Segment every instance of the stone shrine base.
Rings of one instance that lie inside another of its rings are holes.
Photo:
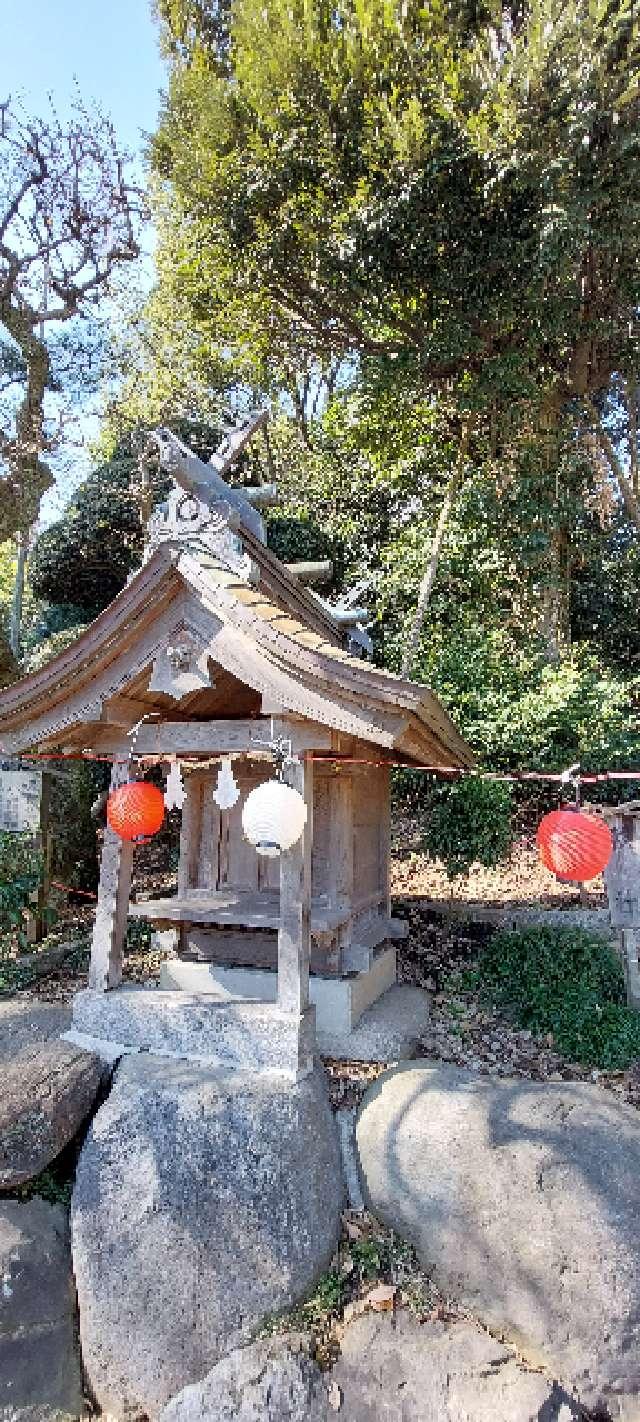
[[[310,1002],[315,1009],[316,1028],[319,1038],[324,1034],[349,1035],[369,1007],[396,982],[396,949],[385,944],[376,951],[368,969],[342,977],[324,977],[312,974],[309,983]],[[277,975],[275,971],[262,967],[228,966],[212,962],[197,962],[175,957],[162,962],[160,972],[160,988],[212,995],[222,1001],[260,1001],[265,1004],[275,1003],[277,992]]]
[[[428,997],[424,990],[407,984],[396,984],[396,949],[386,944],[377,950],[368,969],[341,978],[312,975],[310,979],[310,999],[315,1011],[317,1052],[322,1056],[336,1060],[393,1062],[421,1054],[420,1041],[427,1029],[429,1016]],[[160,988],[212,997],[221,1003],[262,1001],[264,1008],[276,999],[277,981],[275,972],[268,969],[224,965],[170,958],[161,965]]]
[[[89,1038],[93,1049],[110,1060],[129,1053],[148,1052],[154,1055],[201,1061],[210,1067],[276,1075],[297,1082],[312,1072],[314,1051],[314,1007],[309,1007],[301,1017],[282,1011],[273,1003],[249,1001],[221,1001],[208,994],[137,987],[121,987],[104,992],[84,989],[74,997],[71,1032],[64,1036],[86,1045]]]
[[[425,1049],[421,1040],[426,1033],[429,1021],[429,1003],[427,994],[422,988],[402,983],[391,987],[365,1011],[350,1032],[326,1029],[317,1032],[317,1049],[320,1055],[331,1060],[392,1063],[422,1055]]]

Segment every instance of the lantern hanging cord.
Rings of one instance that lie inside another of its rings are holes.
[[[582,772],[576,765],[559,772],[547,772],[530,770],[492,771],[456,766],[427,763],[408,763],[404,760],[386,758],[356,757],[333,752],[306,751],[305,756],[316,764],[358,765],[393,768],[428,774],[445,779],[471,778],[512,783],[540,782],[575,785],[591,785],[619,781],[640,781],[640,769]],[[132,750],[123,754],[100,754],[85,748],[76,752],[11,752],[0,747],[0,756],[23,761],[82,761],[109,764],[125,764],[133,760],[149,766],[164,763],[174,759],[188,767],[190,763],[202,767],[218,762],[226,752],[194,751],[184,753],[166,752],[143,753]],[[252,743],[258,755],[266,750],[274,754],[273,742],[255,739]],[[286,742],[288,749],[284,751],[284,762],[294,758],[290,752],[290,742]],[[237,758],[239,754],[236,750],[228,753]]]
[[[579,794],[579,785],[603,783],[621,780],[640,781],[640,769],[619,771],[582,772],[577,764],[559,772],[549,772],[522,770],[506,772],[496,772],[464,767],[429,764],[411,764],[404,761],[387,759],[373,759],[366,757],[351,757],[329,752],[311,752],[310,757],[315,763],[355,764],[402,769],[411,772],[422,772],[448,779],[458,779],[471,778],[510,783],[545,782],[573,786]]]

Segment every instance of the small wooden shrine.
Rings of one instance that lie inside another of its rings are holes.
[[[74,999],[74,1032],[113,1044],[113,1051],[145,1049],[298,1076],[309,1070],[314,1057],[314,1002],[327,1030],[348,1031],[374,999],[395,981],[394,937],[400,932],[389,908],[389,762],[468,767],[473,758],[438,700],[427,688],[382,671],[362,658],[367,642],[360,609],[344,604],[331,608],[304,584],[309,568],[285,565],[268,550],[259,505],[273,497],[273,490],[231,488],[222,478],[263,416],[237,427],[209,466],[164,431],[155,438],[156,453],[175,481],[167,503],[150,517],[145,562],[114,601],[69,648],[0,695],[0,746],[5,754],[90,752],[114,758],[112,788],[143,772],[145,756],[180,765],[184,792],[177,890],[171,897],[130,902],[134,847],[105,830],[88,988]],[[242,805],[249,790],[274,775],[274,751],[286,755],[285,777],[305,798],[308,816],[302,838],[278,858],[260,857],[242,834]],[[150,920],[173,952],[163,967],[160,990],[121,986],[123,945],[129,915]],[[213,798],[221,756],[229,756],[241,796],[232,808],[220,809]]]

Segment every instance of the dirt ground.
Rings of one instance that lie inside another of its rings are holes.
[[[515,841],[511,856],[495,869],[486,869],[476,864],[467,877],[450,882],[441,863],[430,859],[421,851],[419,830],[409,817],[396,817],[392,826],[392,860],[391,869],[392,891],[395,896],[441,903],[450,902],[455,906],[471,905],[551,908],[556,909],[581,907],[604,908],[606,904],[603,879],[596,879],[581,892],[573,885],[559,883],[540,861],[533,835],[523,835]]]

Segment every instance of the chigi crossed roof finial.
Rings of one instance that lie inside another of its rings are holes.
[[[213,554],[239,575],[255,582],[257,572],[249,556],[244,553],[238,533],[241,529],[248,530],[261,544],[266,542],[265,526],[257,508],[274,503],[276,496],[275,485],[267,484],[245,489],[228,484],[222,476],[230,471],[248,441],[256,431],[266,424],[268,414],[265,410],[253,412],[238,424],[225,426],[218,446],[207,464],[194,453],[171,431],[162,427],[150,435],[141,454],[141,465],[157,464],[171,476],[175,485],[166,502],[152,513],[147,523],[146,559],[164,542],[178,542]]]
[[[248,533],[262,546],[267,543],[265,525],[259,510],[277,502],[277,491],[274,483],[251,486],[233,486],[225,480],[250,438],[268,422],[268,411],[252,411],[240,421],[223,425],[222,436],[208,463],[200,459],[170,430],[162,427],[151,433],[140,456],[141,471],[148,476],[151,466],[158,466],[171,476],[175,484],[166,502],[154,510],[146,524],[145,562],[149,559],[161,544],[170,543],[212,556],[248,583],[259,583],[259,566],[243,544],[242,535]],[[357,605],[364,583],[347,590],[336,604],[313,594],[336,623],[347,630],[350,651],[355,655],[372,654],[372,642],[366,629],[367,609]],[[288,574],[308,581],[314,567],[331,570],[331,564],[285,564]]]

